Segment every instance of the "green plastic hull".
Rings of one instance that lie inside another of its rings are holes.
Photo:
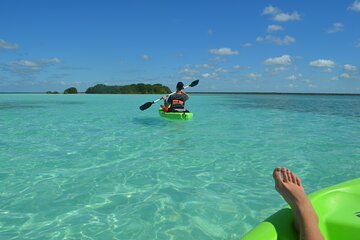
[[[189,112],[184,113],[176,112],[164,112],[163,109],[160,108],[159,110],[159,114],[160,116],[168,119],[179,120],[191,120],[193,117],[193,113]]]
[[[319,227],[322,234],[326,240],[335,240],[360,239],[360,178],[352,180],[315,192],[309,195],[309,197],[314,207],[319,219]],[[293,223],[293,215],[291,209],[288,207],[277,212],[261,223],[240,239],[243,240],[283,240],[281,239],[292,240],[299,239],[298,234],[294,228]]]

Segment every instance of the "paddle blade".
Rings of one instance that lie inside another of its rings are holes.
[[[153,103],[152,102],[148,102],[144,104],[139,107],[140,110],[143,111],[149,108]]]
[[[192,87],[196,86],[199,82],[199,80],[196,80],[194,81],[188,86]]]

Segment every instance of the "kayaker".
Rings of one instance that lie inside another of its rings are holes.
[[[185,107],[185,103],[189,98],[189,96],[185,93],[184,89],[184,85],[183,82],[178,82],[176,86],[176,93],[169,96],[167,100],[166,101],[166,96],[163,96],[164,104],[160,106],[164,111],[165,112],[182,112],[186,111]]]
[[[294,215],[296,225],[299,232],[300,238],[298,239],[309,240],[322,240],[324,239],[320,231],[318,224],[318,218],[314,209],[303,188],[300,178],[288,169],[276,167],[273,172],[273,177],[275,181],[275,187],[276,189],[284,199],[291,207]]]

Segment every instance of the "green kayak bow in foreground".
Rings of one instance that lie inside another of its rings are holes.
[[[159,109],[159,114],[160,116],[168,119],[179,120],[191,120],[193,117],[193,113],[189,112],[164,112],[162,108]]]
[[[319,226],[322,234],[326,240],[343,240],[360,239],[360,178],[329,187],[311,194],[308,196],[319,218]],[[299,235],[294,228],[294,222],[292,210],[288,207],[277,212],[261,223],[240,239],[243,240],[295,240],[299,239]]]

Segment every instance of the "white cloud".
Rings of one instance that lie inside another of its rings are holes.
[[[283,22],[291,21],[300,20],[300,14],[296,11],[295,11],[291,13],[285,13],[283,12],[278,8],[271,5],[270,5],[263,10],[263,15],[272,15],[272,18],[274,21]]]
[[[228,70],[220,67],[220,68],[215,69],[211,72],[206,72],[201,74],[201,77],[204,78],[219,79],[219,77],[223,74],[225,74],[229,72]]]
[[[208,29],[208,33],[209,35],[213,35],[214,31],[212,29]]]
[[[252,47],[254,45],[251,43],[247,43],[243,44],[243,47]]]
[[[229,71],[228,70],[221,67],[216,69],[215,68],[215,73],[228,73]]]
[[[21,60],[17,61],[12,61],[11,64],[13,66],[25,67],[34,68],[39,68],[40,64],[38,62],[27,60]]]
[[[272,36],[273,35],[268,35],[264,37],[260,36],[257,37],[256,40],[258,42],[266,41],[274,43],[278,45],[289,45],[296,42],[296,40],[295,38],[288,35],[287,34],[284,38]]]
[[[206,63],[202,64],[197,64],[196,67],[199,68],[213,68],[214,66],[210,64]]]
[[[327,30],[327,33],[336,33],[342,31],[343,31],[343,26],[344,26],[341,22],[337,22],[333,24],[332,27]]]
[[[348,9],[353,11],[360,12],[360,1],[359,0],[355,0],[353,3]]]
[[[246,77],[253,80],[258,80],[256,79],[261,78],[262,75],[260,74],[255,73],[251,73],[247,75],[246,76]]]
[[[62,61],[58,58],[51,58],[49,59],[28,60],[19,60],[13,61],[9,63],[5,66],[6,69],[16,74],[21,75],[30,75],[40,71],[46,67],[51,66],[57,64],[58,64]]]
[[[145,61],[149,61],[150,60],[150,56],[146,54],[145,53],[142,57],[143,60]]]
[[[197,74],[198,71],[194,69],[189,65],[185,65],[185,67],[184,65],[180,71],[180,73],[184,74],[185,75],[192,76],[196,74]]]
[[[288,80],[295,80],[298,78],[294,75],[291,75],[286,78]]]
[[[288,70],[289,69],[281,65],[280,66],[278,65],[271,65],[274,67],[269,68],[265,68],[265,71],[272,75],[278,75],[282,73],[283,72]]]
[[[265,8],[263,11],[263,15],[273,15],[281,12],[282,11],[278,8],[274,7],[271,5],[270,5],[266,7]]]
[[[315,67],[321,68],[325,67],[327,68],[331,68],[335,67],[335,62],[331,60],[323,59],[319,59],[317,60],[311,61],[309,64],[310,66]]]
[[[344,70],[349,71],[356,71],[357,69],[357,67],[349,64],[346,64],[342,67],[344,67]]]
[[[282,13],[276,14],[273,18],[273,20],[281,22],[285,22],[290,21],[300,20],[300,15],[295,11],[290,14],[288,13]]]
[[[39,69],[47,65],[51,65],[60,63],[61,61],[60,59],[56,58],[53,58],[49,59],[31,60],[24,60],[12,61],[10,64],[11,66],[16,67],[21,67],[35,69]]]
[[[9,43],[4,40],[0,39],[0,50],[3,49],[11,49],[9,50],[17,49],[18,47],[18,45],[13,43]]]
[[[343,79],[349,79],[350,77],[351,76],[347,73],[342,73],[339,77]]]
[[[212,65],[208,64],[197,64],[196,66],[197,68],[201,68],[205,69],[212,68]]]
[[[283,56],[273,58],[269,58],[264,61],[265,64],[270,65],[290,65],[292,63],[291,56],[289,55],[281,55]]]
[[[332,77],[331,80],[338,81],[336,80],[343,79],[348,79],[352,77],[347,73],[343,73],[337,76]]]
[[[289,45],[295,42],[296,41],[295,38],[294,38],[290,36],[286,35],[283,39],[273,38],[273,40],[276,44],[281,45]]]
[[[269,25],[267,28],[267,32],[271,32],[269,33],[273,32],[283,30],[283,27],[279,25],[276,25],[272,24],[274,25]]]
[[[235,50],[233,50],[230,48],[220,48],[216,49],[211,49],[208,51],[212,54],[219,55],[239,55],[239,51]]]

